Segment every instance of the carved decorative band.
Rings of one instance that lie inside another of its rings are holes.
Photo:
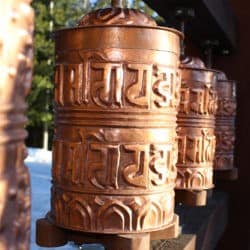
[[[195,85],[194,83],[182,82],[180,93],[179,115],[184,116],[190,117],[190,115],[195,116],[193,115],[201,117],[199,118],[208,117],[213,118],[216,113],[217,107],[217,93],[213,86],[209,83],[205,84],[203,83],[199,83],[195,84],[198,86],[192,86]]]
[[[218,103],[218,109],[216,113],[217,118],[218,117],[222,116],[223,117],[235,117],[236,113],[236,99],[226,98],[219,98]]]
[[[26,130],[21,128],[22,129],[16,129],[9,128],[11,129],[6,129],[6,131],[0,131],[0,144],[3,144],[16,142],[20,142],[26,139],[28,134]],[[6,133],[7,132],[9,133]]]
[[[189,128],[179,128],[178,139],[178,161],[177,165],[180,164],[186,164],[187,168],[191,163],[191,165],[207,163],[212,163],[213,161],[215,151],[216,141],[214,134],[212,129],[208,129],[204,128],[200,129],[194,129],[191,132]]]
[[[199,190],[209,189],[213,188],[213,169],[212,167],[202,168],[179,168],[178,166],[177,171],[176,189],[180,189]]]
[[[99,48],[101,50],[108,48],[119,48],[126,49],[131,48],[143,51],[149,49],[153,51],[168,51],[179,56],[180,50],[179,44],[180,42],[180,33],[175,30],[166,28],[158,27],[136,26],[121,26],[117,27],[117,25],[110,25],[105,27],[104,26],[86,27],[67,29],[63,30],[59,30],[55,33],[56,47],[56,51],[74,50],[93,49]],[[100,34],[101,40],[97,38],[96,34]],[[177,58],[174,62],[178,62]]]
[[[235,130],[233,122],[232,124],[232,119],[224,119],[224,122],[221,124],[216,127],[216,132],[215,130],[216,138],[216,151],[214,163],[214,169],[217,170],[229,170],[233,168],[234,168],[234,154],[235,134]]]
[[[80,63],[78,64],[84,63],[84,61],[96,58],[101,58],[107,62],[115,62],[113,63],[121,62],[138,63],[138,59],[143,64],[158,64],[158,62],[163,66],[176,69],[178,68],[178,55],[167,51],[153,51],[150,47],[150,49],[141,50],[130,48],[125,49],[117,48],[111,48],[109,45],[108,47],[98,51],[96,47],[94,50],[89,49],[85,50],[67,50],[56,52],[56,62],[58,65],[67,63],[70,64]]]
[[[217,116],[216,119],[216,127],[218,127],[218,128],[222,126],[222,127],[224,126],[228,126],[232,128],[233,130],[235,126],[235,116],[225,116],[227,117],[223,116],[224,117],[220,116]]]
[[[0,128],[5,129],[10,127],[13,128],[19,128],[24,127],[25,123],[27,122],[27,118],[23,113],[19,113],[14,111],[11,111],[13,112],[9,114],[4,113],[0,113],[0,122],[1,120]]]
[[[77,112],[79,111],[69,112],[62,110],[56,114],[55,120],[56,124],[64,124],[82,126],[104,126],[111,127],[109,126],[116,127],[139,127],[143,128],[147,127],[154,128],[158,127],[175,128],[176,126],[176,115],[167,113],[152,113],[148,112],[147,114],[131,113],[126,113],[122,112],[118,113],[108,112]]]
[[[219,153],[223,152],[226,153],[232,153],[232,155],[234,150],[235,136],[234,127],[230,126],[219,126],[221,127],[216,127],[216,132],[215,130],[216,138],[216,154]]]
[[[214,169],[217,170],[230,170],[234,168],[234,154],[232,153],[216,153],[214,163]]]
[[[177,116],[177,121],[178,127],[183,128],[201,128],[214,129],[215,127],[215,119],[208,118],[190,117],[183,117],[180,115]]]
[[[132,110],[157,110],[166,109],[175,112],[179,102],[179,98],[180,78],[179,73],[176,69],[160,65],[137,63],[105,62],[102,55],[86,54],[81,64],[60,64],[55,67],[55,102],[56,106],[69,107],[80,107],[84,109],[115,110],[124,111],[128,109]],[[99,58],[95,59],[97,55]]]
[[[208,189],[213,187],[212,173],[213,169],[213,163],[215,151],[216,142],[213,129],[209,128],[180,127],[179,126],[178,133],[178,152],[177,173],[176,188],[181,189]]]
[[[174,182],[157,186],[158,187],[151,185],[151,188],[147,189],[138,187],[118,186],[117,184],[117,189],[116,189],[111,186],[106,185],[106,189],[98,188],[94,187],[92,184],[86,183],[78,183],[78,185],[75,184],[77,183],[72,183],[68,182],[66,187],[63,180],[59,183],[58,184],[55,179],[55,181],[52,181],[53,186],[65,192],[69,192],[83,194],[104,195],[102,196],[108,195],[109,197],[112,193],[112,196],[121,196],[142,195],[151,195],[158,194],[171,191],[173,190],[175,186]]]
[[[3,100],[0,100],[0,111],[0,115],[3,114],[7,115],[6,114],[10,115],[14,113],[17,114],[15,113],[23,114],[27,109],[27,104],[25,102],[21,103],[18,103],[18,106],[12,103],[9,103],[1,102]]]
[[[112,128],[108,129],[88,128],[90,129],[70,128],[67,129],[61,128],[57,132],[53,150],[53,179],[57,184],[68,185],[72,185],[76,188],[82,188],[85,190],[92,190],[92,192],[105,192],[108,188],[110,193],[118,191],[123,192],[124,189],[127,193],[130,189],[131,194],[137,190],[148,191],[150,192],[160,190],[165,187],[173,185],[176,177],[177,146],[175,142],[175,134],[173,130],[161,129],[144,130],[138,129],[116,129]],[[72,140],[60,139],[62,135],[73,134]],[[142,137],[146,132],[149,137]],[[158,141],[155,139],[162,136]]]
[[[152,231],[165,227],[172,221],[174,213],[174,192],[165,192],[160,194],[141,196],[116,196],[114,197],[110,196],[79,194],[68,192],[63,192],[59,189],[52,188],[52,200],[53,200],[50,219],[57,225],[68,229],[87,232],[106,233],[136,233]]]

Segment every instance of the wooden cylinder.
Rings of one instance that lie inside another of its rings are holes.
[[[34,17],[33,10],[27,0],[2,0],[0,10],[0,89],[0,191],[0,250],[7,250],[13,249],[24,250],[28,250],[30,243],[30,224],[31,220],[30,201],[30,181],[28,169],[24,164],[24,160],[27,155],[27,151],[24,142],[27,136],[27,132],[24,128],[27,118],[25,114],[27,109],[27,105],[25,100],[30,88],[32,77],[33,61],[33,33]]]
[[[217,80],[216,86],[218,94],[218,110],[216,116],[216,151],[214,165],[214,169],[217,171],[225,171],[229,170],[229,171],[234,169],[234,153],[235,131],[235,127],[236,105],[236,90],[235,81],[227,80],[226,77],[220,77],[224,73],[220,73],[218,77],[218,82]]]
[[[215,115],[217,107],[217,94],[215,86],[216,82],[216,71],[206,69],[201,62],[195,62],[193,61],[186,63],[181,66],[181,74],[182,78],[181,89],[181,97],[178,116],[178,143],[179,149],[177,167],[178,174],[176,184],[176,189],[183,190],[201,190],[199,191],[210,189],[213,187],[213,164],[216,140],[215,137]]]
[[[180,33],[172,29],[157,27],[154,22],[143,14],[134,10],[113,8],[91,13],[81,20],[77,28],[61,30],[55,33],[56,53],[55,80],[55,131],[53,151],[53,182],[51,204],[50,221],[57,226],[68,229],[85,232],[113,234],[136,233],[148,232],[166,228],[174,220],[174,189],[176,174],[177,147],[176,140],[176,118],[180,87],[179,60]]]

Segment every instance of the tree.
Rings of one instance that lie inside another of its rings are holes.
[[[89,0],[62,0],[58,1],[48,0],[34,0],[33,5],[35,12],[35,29],[34,74],[31,92],[28,98],[29,109],[27,114],[29,121],[26,128],[30,131],[30,136],[27,143],[32,146],[41,146],[42,138],[40,138],[46,136],[48,131],[52,131],[53,126],[52,111],[52,91],[53,87],[52,83],[53,75],[54,53],[54,47],[52,37],[52,30],[60,28],[73,26],[78,19],[85,13],[90,11],[91,5]],[[44,134],[40,132],[44,130]]]

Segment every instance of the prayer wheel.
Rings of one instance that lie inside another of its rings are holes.
[[[33,65],[33,38],[34,16],[33,10],[27,0],[20,0],[16,1],[2,0],[0,10],[0,22],[1,26],[0,35],[0,185],[1,189],[0,200],[0,250],[29,250],[30,238],[31,207],[30,190],[30,181],[29,172],[23,161],[27,155],[27,150],[25,146],[25,140],[27,136],[27,132],[24,128],[27,118],[25,115],[27,108],[26,97],[29,92],[31,86]]]
[[[213,165],[216,141],[215,134],[215,115],[217,107],[216,76],[216,71],[206,69],[202,61],[195,58],[187,58],[182,63],[181,68],[180,66],[182,80],[180,94],[181,95],[177,122],[178,124],[178,153],[176,189],[177,200],[188,205],[205,205],[206,201],[206,192],[201,192],[213,188]]]
[[[216,150],[214,163],[215,175],[224,179],[237,179],[237,168],[234,167],[234,153],[235,131],[236,102],[236,90],[235,81],[228,80],[226,76],[223,72],[218,72],[218,79],[216,84],[216,88],[218,93],[218,108],[216,116]]]
[[[51,200],[51,211],[46,218],[50,223],[64,229],[82,232],[109,234],[123,234],[150,232],[165,229],[174,221],[174,185],[175,187],[177,154],[176,119],[180,87],[179,58],[181,33],[173,29],[158,27],[154,20],[139,11],[120,7],[118,1],[113,1],[113,7],[92,12],[82,18],[76,28],[65,29],[55,32],[55,52],[56,56],[55,75],[55,133],[54,137]]]

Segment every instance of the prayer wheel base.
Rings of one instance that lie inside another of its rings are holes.
[[[214,171],[214,174],[215,180],[226,180],[233,181],[238,179],[238,170],[237,168],[233,168],[229,170]]]
[[[64,229],[58,227],[52,224],[47,218],[39,219],[36,223],[36,242],[39,246],[46,247],[57,247],[65,245],[68,241],[72,241],[79,245],[85,243],[99,243],[104,245],[106,250],[150,250],[150,240],[165,240],[177,237],[180,233],[179,226],[179,219],[178,215],[174,215],[174,218],[171,224],[165,229],[149,233],[139,233],[118,235],[96,234],[78,232]]]
[[[150,236],[151,240],[166,240],[174,238],[177,238],[181,232],[180,233],[179,220],[179,216],[175,214],[174,213],[174,218],[172,222],[166,229],[152,232],[151,231]]]
[[[183,205],[190,206],[204,206],[207,204],[207,200],[212,196],[212,189],[208,189],[210,190],[175,190],[175,197],[176,203],[182,203]]]

